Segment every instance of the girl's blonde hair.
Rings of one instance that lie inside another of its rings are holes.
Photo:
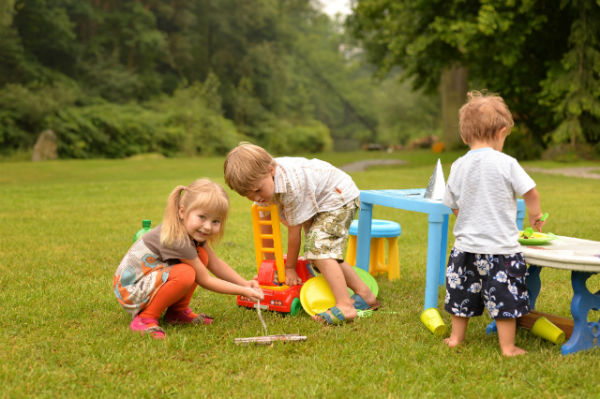
[[[229,187],[236,191],[240,195],[245,196],[250,192],[255,189],[261,180],[271,173],[271,168],[275,167],[276,163],[271,155],[261,147],[247,142],[242,142],[229,152],[224,163],[224,174],[225,180]]]
[[[218,217],[221,223],[221,227],[219,233],[208,240],[212,243],[216,243],[222,238],[225,230],[225,224],[229,207],[229,198],[224,188],[208,179],[204,178],[196,180],[187,186],[178,186],[170,193],[167,203],[162,224],[160,240],[161,244],[167,247],[179,247],[185,245],[190,239],[182,220],[179,215],[179,209],[182,207],[186,217],[190,211],[200,208],[206,212]]]
[[[478,91],[472,91],[467,94],[468,100],[459,110],[459,126],[460,134],[465,143],[469,144],[474,140],[491,141],[502,128],[506,128],[509,134],[514,122],[511,113],[501,96],[490,94],[485,94]]]

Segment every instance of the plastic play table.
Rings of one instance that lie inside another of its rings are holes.
[[[542,267],[549,267],[571,271],[571,282],[573,290],[573,296],[571,302],[571,313],[573,317],[573,331],[569,340],[561,346],[561,353],[564,355],[591,348],[600,345],[600,321],[588,321],[588,314],[590,310],[600,310],[600,291],[594,293],[590,292],[586,286],[586,281],[593,275],[600,272],[600,242],[561,236],[557,236],[557,239],[544,246],[521,246],[526,261],[530,266],[527,281],[531,308],[534,309],[537,297],[541,289],[540,274]]]
[[[357,240],[357,250],[356,265],[362,269],[368,271],[370,251],[372,213],[373,205],[379,205],[404,210],[419,212],[428,214],[428,233],[426,283],[424,305],[424,309],[437,308],[438,294],[438,285],[444,285],[448,231],[448,216],[452,211],[440,201],[424,199],[425,187],[416,189],[384,190],[362,190],[360,194],[360,205]],[[517,202],[517,225],[519,229],[523,229],[523,221],[525,214],[525,203],[520,198]]]

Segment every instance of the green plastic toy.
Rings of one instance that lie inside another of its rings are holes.
[[[142,221],[142,228],[136,232],[133,238],[132,242],[134,243],[143,235],[151,230],[151,220],[145,219],[143,220]]]

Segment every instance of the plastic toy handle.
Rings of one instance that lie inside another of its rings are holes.
[[[549,214],[548,212],[547,212],[543,214],[542,217],[541,217],[537,220],[541,221],[545,221],[548,218]]]

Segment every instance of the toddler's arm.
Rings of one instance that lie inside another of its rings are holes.
[[[299,284],[303,281],[297,275],[296,269],[301,243],[302,224],[295,226],[288,226],[288,240],[287,257],[285,265],[286,280],[286,284],[290,286]]]
[[[541,228],[546,222],[539,219],[543,216],[541,211],[540,200],[539,195],[536,188],[534,187],[523,195],[524,200],[527,208],[530,225],[538,231],[541,232]]]

